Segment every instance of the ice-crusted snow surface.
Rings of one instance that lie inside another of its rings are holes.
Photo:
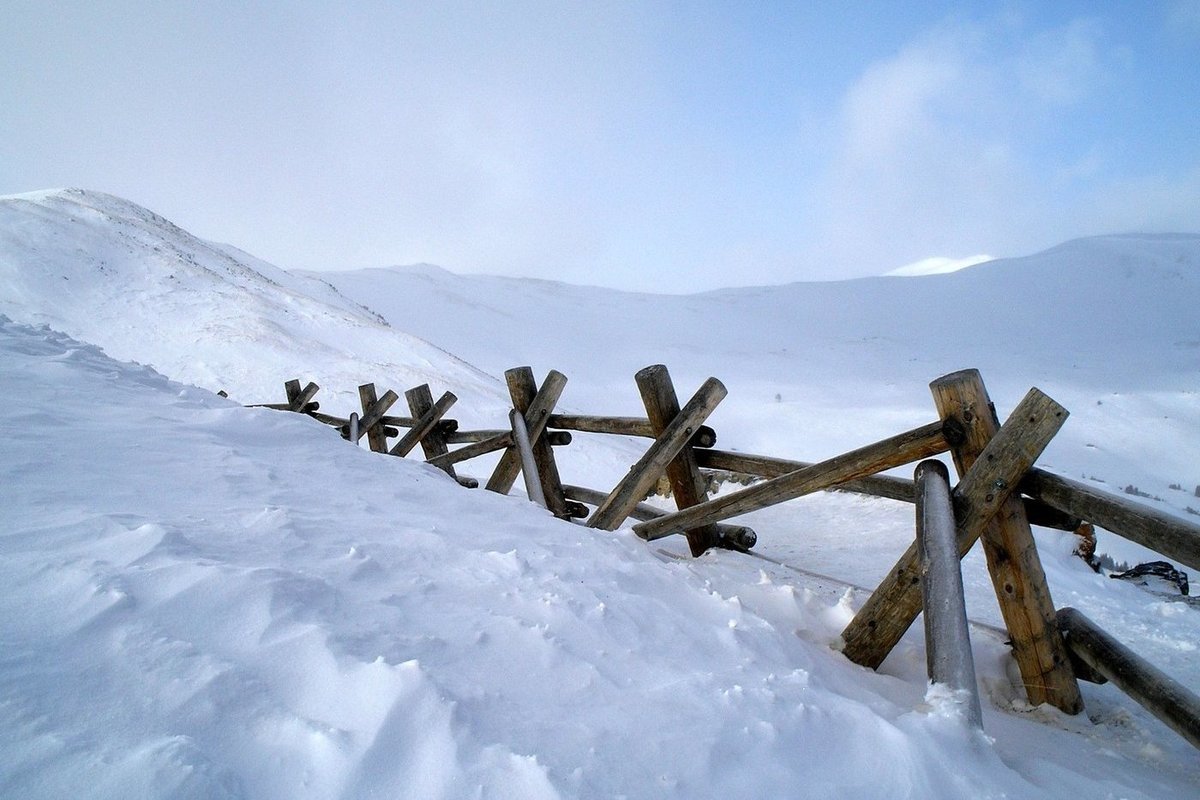
[[[478,401],[458,415],[467,427],[500,425],[503,386],[438,349],[396,330],[403,325],[492,372],[523,362],[568,372],[568,402],[591,412],[638,413],[630,369],[664,359],[686,395],[702,370],[726,379],[733,413],[717,423],[722,445],[812,460],[931,419],[923,384],[948,368],[894,358],[913,344],[902,337],[857,347],[858,333],[829,323],[827,337],[794,358],[753,340],[771,306],[759,289],[689,298],[601,295],[589,311],[572,287],[458,278],[427,268],[429,291],[409,274],[407,307],[384,281],[360,302],[393,319],[391,329],[327,286],[279,274],[233,249],[203,244],[128,202],[91,193],[53,192],[0,200],[0,305],[0,376],[5,441],[0,469],[0,797],[584,797],[1191,797],[1200,789],[1196,751],[1110,686],[1085,685],[1086,716],[1026,708],[1013,676],[981,558],[973,552],[963,564],[987,736],[967,735],[951,698],[927,689],[919,622],[877,674],[846,662],[831,645],[865,595],[843,585],[873,586],[912,538],[911,506],[842,494],[821,494],[752,515],[762,558],[718,551],[693,562],[669,539],[649,547],[627,531],[607,535],[555,520],[520,498],[462,490],[436,469],[350,447],[331,430],[299,416],[245,408],[190,384],[232,388],[246,400],[277,400],[282,379],[297,376],[351,392],[362,375],[353,349],[366,342],[388,356],[361,362],[362,371],[396,365],[380,387],[405,389],[416,375]],[[1094,349],[1116,354],[1109,393],[1102,364],[1088,360],[1067,381],[1049,353],[1033,360],[1056,384],[1025,376],[1019,353],[975,349],[1002,416],[1034,381],[1066,403],[1086,431],[1058,449],[1059,465],[1151,489],[1181,515],[1188,499],[1171,499],[1166,477],[1192,488],[1200,432],[1184,321],[1171,318],[1129,344],[1116,335]],[[1040,549],[1057,604],[1077,606],[1192,689],[1200,688],[1200,608],[1092,573],[1070,553],[1070,536],[1039,530]],[[582,436],[559,457],[566,479],[604,488],[645,446]],[[652,320],[687,318],[681,308],[739,316],[746,343],[713,334],[689,351]],[[1173,243],[1174,255],[1126,241],[1129,269],[1175,263],[1181,300],[1145,298],[1142,312],[1170,316],[1195,282],[1175,258],[1195,252],[1194,237]],[[903,279],[965,304],[974,290],[936,288],[988,265],[946,277]],[[557,328],[559,306],[542,302],[547,293],[576,306],[574,327]],[[429,306],[460,320],[449,336],[423,318]],[[774,310],[796,325],[832,303],[809,301],[808,310]],[[173,284],[191,255],[209,270]],[[57,297],[62,277],[86,287],[75,299]],[[640,325],[652,352],[624,353]],[[109,355],[153,363],[177,382]],[[573,336],[591,363],[566,361]],[[228,277],[210,277],[218,259],[229,258]],[[232,334],[204,332],[218,315]],[[1124,357],[1147,346],[1140,369]],[[306,308],[282,333],[271,326]],[[202,382],[194,363],[218,365]],[[533,336],[547,322],[560,337]]]

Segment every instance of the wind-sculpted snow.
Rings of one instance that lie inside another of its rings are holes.
[[[850,612],[728,553],[695,563],[664,559],[627,532],[611,536],[555,520],[520,499],[463,490],[434,468],[349,447],[331,431],[301,417],[248,408],[160,377],[146,367],[112,361],[95,347],[0,319],[0,385],[19,388],[0,409],[7,440],[0,497],[7,516],[0,537],[0,696],[6,722],[0,730],[0,796],[29,798],[560,797],[1024,797],[1115,793],[1131,797],[1181,796],[1200,774],[1166,746],[1125,743],[1126,734],[1050,716],[1049,725],[988,711],[993,741],[970,736],[919,680],[877,675],[849,665],[829,647]],[[984,665],[1003,657],[999,640],[976,636]],[[1097,770],[1098,748],[1126,753],[1111,769]],[[993,665],[985,680],[1004,683]]]

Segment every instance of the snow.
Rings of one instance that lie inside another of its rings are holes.
[[[1189,797],[1200,787],[1195,750],[1110,686],[1083,685],[1088,714],[1072,718],[1022,702],[980,554],[968,555],[963,572],[984,709],[984,735],[964,731],[956,699],[927,685],[919,623],[877,674],[850,664],[833,648],[840,630],[873,586],[912,539],[912,506],[832,492],[747,515],[759,534],[758,557],[717,551],[693,562],[673,539],[647,546],[626,529],[609,535],[556,520],[521,497],[466,490],[420,461],[374,455],[303,416],[240,407],[240,402],[281,401],[284,379],[317,380],[324,409],[347,412],[362,380],[400,391],[425,379],[464,398],[452,413],[468,428],[502,425],[506,392],[494,375],[521,362],[569,374],[565,404],[595,413],[639,413],[632,371],[659,360],[671,366],[683,400],[710,373],[732,390],[713,420],[724,447],[814,460],[933,419],[924,383],[955,367],[981,366],[1002,417],[1034,381],[1075,413],[1048,456],[1051,468],[1151,490],[1165,509],[1185,516],[1194,483],[1200,419],[1194,322],[1200,237],[1104,237],[1017,262],[995,262],[951,275],[656,297],[495,278],[463,278],[431,268],[323,275],[329,284],[276,270],[232,248],[202,242],[129,202],[91,192],[57,191],[0,199],[0,384],[4,386],[0,550],[0,797],[656,797]],[[1196,607],[1092,572],[1071,554],[1070,536],[1038,530],[1039,546],[1057,605],[1074,605],[1190,688],[1200,688]],[[565,480],[608,489],[646,444],[580,435],[559,457]],[[1064,286],[1086,301],[1069,325],[1034,308],[1061,308]],[[1026,288],[1027,302],[987,311],[1014,281]],[[977,340],[920,335],[957,330],[972,316],[984,330]],[[1122,548],[1101,531],[1101,551]]]

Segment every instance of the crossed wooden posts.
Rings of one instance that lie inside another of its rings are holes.
[[[1001,426],[977,370],[966,370],[941,377],[930,384],[939,420],[815,464],[713,449],[717,434],[704,423],[726,395],[724,384],[710,377],[682,407],[666,367],[653,364],[635,375],[646,417],[610,417],[555,413],[568,378],[552,369],[539,387],[529,366],[504,373],[512,404],[508,428],[460,432],[456,421],[445,417],[458,398],[448,391],[435,402],[427,384],[404,392],[411,417],[388,416],[400,396],[389,390],[379,397],[372,383],[358,387],[362,412],[351,421],[322,413],[313,399],[319,387],[294,380],[285,383],[286,402],[266,407],[301,413],[341,428],[346,438],[366,437],[371,451],[404,457],[419,445],[426,461],[471,487],[476,481],[457,476],[453,465],[489,453],[503,451],[485,487],[506,495],[522,473],[529,496],[563,519],[588,517],[586,504],[596,506],[586,525],[613,531],[632,518],[634,532],[648,541],[674,534],[685,534],[693,556],[715,546],[745,550],[757,539],[751,529],[726,520],[820,490],[836,489],[913,502],[919,497],[913,482],[879,473],[949,452],[960,479],[950,494],[951,553],[961,559],[979,539],[1028,698],[1032,704],[1049,703],[1070,714],[1083,707],[1076,679],[1113,678],[1194,742],[1200,741],[1200,700],[1182,691],[1155,691],[1161,681],[1104,641],[1075,616],[1055,611],[1030,528],[1031,523],[1073,532],[1094,523],[1200,570],[1200,527],[1038,469],[1032,465],[1067,418],[1067,410],[1033,388]],[[921,562],[914,542],[841,634],[843,654],[857,663],[877,669],[922,610]],[[553,448],[572,442],[570,430],[651,438],[651,445],[610,492],[562,484]],[[761,482],[715,498],[707,497],[708,469],[761,477]],[[665,475],[677,510],[668,512],[642,502]],[[1064,640],[1059,624],[1072,624],[1072,640]]]

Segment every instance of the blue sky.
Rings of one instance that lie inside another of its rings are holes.
[[[326,269],[432,262],[456,271],[510,274],[667,292],[878,274],[926,257],[1021,256],[1077,236],[1126,231],[1200,231],[1200,0],[1125,2],[604,3],[534,2],[467,3],[35,2],[8,0],[0,27],[0,194],[70,185],[106,191],[140,202],[205,238],[226,241],[285,267]]]

